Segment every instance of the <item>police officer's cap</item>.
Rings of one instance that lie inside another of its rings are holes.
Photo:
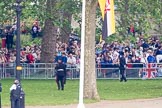
[[[19,83],[19,80],[14,80],[14,83],[17,84]]]

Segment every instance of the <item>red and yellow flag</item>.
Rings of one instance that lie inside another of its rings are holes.
[[[102,35],[103,39],[104,39],[109,36],[115,33],[115,19],[114,4],[114,0],[99,0],[100,7],[102,15],[103,23],[102,31]]]
[[[106,0],[98,0],[101,12],[102,16],[103,21],[104,20],[105,10],[106,6],[105,8],[106,4]]]

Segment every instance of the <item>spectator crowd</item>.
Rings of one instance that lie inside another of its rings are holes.
[[[0,35],[2,40],[1,43],[1,48],[7,48],[8,50],[13,48],[14,43],[13,39],[14,41],[14,37],[17,33],[17,31],[16,20],[15,23],[6,25],[5,26],[0,28]],[[32,27],[30,28],[29,29],[26,25],[26,22],[22,22],[20,28],[21,35],[22,34],[31,34],[31,37],[34,38],[35,38],[41,35],[42,30],[39,24],[39,21],[37,20],[36,19],[33,23]]]
[[[138,37],[136,43],[130,43],[129,41],[121,43],[115,41],[109,44],[104,42],[102,42],[96,45],[96,63],[99,64],[110,64],[110,63],[114,64],[118,64],[118,57],[120,54],[120,52],[124,52],[125,57],[126,61],[126,63],[145,63],[143,64],[150,63],[161,63],[162,61],[162,44],[159,39],[158,37],[154,37],[150,38],[147,40],[141,37]]]
[[[111,43],[106,43],[103,41],[96,44],[96,59],[95,57],[97,66],[106,67],[106,64],[118,64],[119,62],[118,57],[120,56],[120,52],[124,52],[126,63],[145,63],[143,64],[150,63],[161,63],[162,61],[162,44],[159,39],[158,37],[153,37],[146,40],[143,38],[139,38],[138,36],[136,43],[130,43],[129,41],[121,43],[115,41]],[[71,65],[78,65],[79,67],[80,59],[80,50],[81,52],[80,45],[80,40],[72,38],[70,38],[68,43],[63,43],[59,41],[56,44],[56,53],[54,61],[55,63],[61,58],[64,63]],[[30,46],[26,46],[22,48],[21,49],[21,62],[24,63],[40,63],[41,46],[36,45],[32,45]],[[0,63],[11,62],[15,62],[16,52],[16,50],[11,47],[8,50],[8,47],[4,47],[3,44],[0,51]]]
[[[106,43],[103,39],[101,42],[97,43],[96,44],[95,58],[97,67],[100,68],[118,67],[120,54],[123,53],[126,60],[127,66],[129,68],[136,67],[140,67],[144,65],[142,64],[153,63],[162,63],[162,44],[160,38],[157,36],[152,36],[151,38],[145,39],[141,36],[137,36],[133,35],[135,38],[136,36],[136,42],[132,43],[128,40],[122,42],[114,41],[110,43]],[[62,59],[63,63],[67,64],[67,67],[78,68],[79,70],[80,62],[80,39],[72,37],[69,37],[69,42],[65,43],[61,42],[62,41],[57,41],[56,46],[56,53],[54,59],[54,63],[57,63],[59,59]],[[0,59],[0,63],[15,63],[16,57],[16,49],[13,48],[13,43],[14,45],[13,39],[16,34],[16,24],[11,25],[13,26],[8,26],[4,29],[0,31],[1,33],[1,40]],[[32,45],[30,46],[26,46],[21,48],[21,53],[20,51],[21,59],[21,63],[40,63],[41,51],[41,46],[36,45]],[[31,36],[32,38],[36,38],[39,34],[41,31],[41,27],[39,26],[39,22],[37,19],[33,24],[32,28],[30,30]],[[24,21],[21,25],[21,33],[24,34],[28,32],[26,28],[26,25]],[[133,26],[130,26],[129,30],[130,32],[128,33],[135,33],[134,30]]]
[[[110,43],[106,43],[103,39],[101,42],[97,43],[96,42],[95,53],[96,67],[99,68],[103,68],[102,73],[106,73],[107,72],[106,68],[118,68],[119,66],[119,57],[121,53],[124,53],[124,56],[126,60],[127,68],[138,68],[147,67],[147,65],[145,64],[152,63],[157,65],[155,66],[161,67],[162,65],[159,63],[162,63],[162,44],[159,38],[155,36],[148,39],[145,39],[141,36],[137,37],[136,36],[137,40],[135,43],[132,43],[128,40],[127,40],[123,42],[114,41]],[[80,50],[81,52],[80,43],[80,39],[72,37],[69,37],[69,42],[65,43],[61,42],[62,41],[57,41],[56,46],[56,53],[54,56],[53,63],[57,63],[60,58],[67,66],[67,68],[79,69],[80,65]],[[36,63],[40,63],[41,57],[41,46],[37,45],[33,45],[29,46],[26,46],[21,48],[21,53],[20,51],[21,59],[21,63],[31,63],[29,64]],[[8,45],[4,46],[2,41],[2,46],[0,50],[0,64],[5,63],[10,64],[15,63],[16,59],[16,49],[13,48],[12,45]],[[2,40],[3,42],[3,38],[2,36]],[[75,70],[78,71],[80,70]]]

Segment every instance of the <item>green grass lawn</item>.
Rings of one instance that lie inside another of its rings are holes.
[[[68,80],[64,91],[58,91],[54,80],[22,80],[23,89],[24,89],[26,96],[25,94],[25,99],[26,105],[51,105],[66,104],[77,103],[78,101],[79,81],[77,80]],[[162,80],[129,80],[126,83],[122,82],[122,83],[117,80],[98,80],[97,82],[99,95],[100,95],[101,100],[119,100],[132,99],[147,98],[151,98],[162,97]],[[1,80],[3,89],[2,93],[2,106],[6,106],[10,105],[9,94],[9,89],[12,84],[13,80]],[[93,102],[95,101],[86,100],[86,102]]]

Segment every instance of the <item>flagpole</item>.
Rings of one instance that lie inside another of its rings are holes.
[[[86,0],[82,0],[82,19],[81,34],[81,60],[80,64],[81,62],[80,67],[80,77],[79,92],[79,103],[77,107],[78,108],[85,108],[83,101],[83,94],[84,90],[83,92],[84,87],[83,89],[84,85],[84,52],[85,38],[85,10]]]

